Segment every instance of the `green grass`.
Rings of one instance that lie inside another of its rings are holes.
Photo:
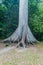
[[[16,50],[16,49],[11,50],[5,54],[1,55],[0,58],[0,65],[43,65],[43,44],[38,44],[34,46],[31,46],[27,49],[26,50],[22,49],[20,50],[24,50],[21,52],[19,52],[20,49]]]

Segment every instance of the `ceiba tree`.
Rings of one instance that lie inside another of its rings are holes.
[[[33,35],[28,25],[28,0],[20,0],[19,9],[19,23],[18,27],[14,33],[8,38],[2,41],[11,41],[9,42],[14,41],[12,42],[18,41],[17,47],[18,46],[21,44],[22,44],[24,48],[26,45],[26,43],[30,42],[29,43],[37,42],[35,41],[37,41]]]

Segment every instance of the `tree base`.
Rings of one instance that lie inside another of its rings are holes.
[[[33,44],[33,42],[37,42],[37,41],[31,32],[30,27],[29,29],[28,25],[25,25],[21,27],[17,27],[19,28],[8,38],[2,41],[5,42],[14,43],[14,42],[18,43],[16,47],[20,46],[21,44],[24,48],[29,44]]]

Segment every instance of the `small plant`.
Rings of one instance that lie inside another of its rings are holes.
[[[6,43],[5,45],[6,47],[10,46],[10,43]]]

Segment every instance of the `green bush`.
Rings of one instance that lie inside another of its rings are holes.
[[[5,43],[6,48],[7,47],[10,46],[10,43]]]

